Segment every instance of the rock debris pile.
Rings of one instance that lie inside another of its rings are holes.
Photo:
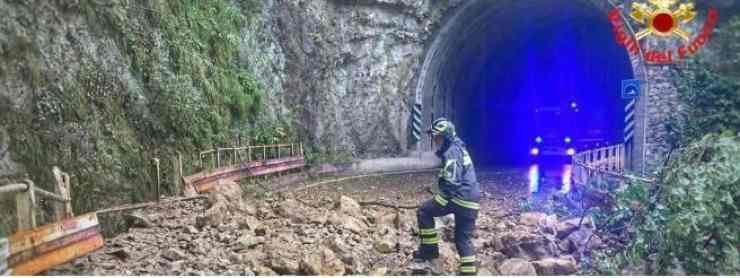
[[[317,275],[410,275],[411,254],[418,244],[415,211],[393,209],[380,206],[362,206],[355,200],[346,196],[305,200],[290,193],[281,194],[274,199],[257,201],[242,199],[242,191],[237,184],[230,183],[221,185],[204,200],[165,204],[137,213],[135,223],[146,223],[132,226],[127,232],[107,240],[104,248],[90,255],[55,269],[46,274],[139,275],[148,274],[191,275],[225,274],[230,275],[287,275],[294,274]],[[482,210],[474,241],[478,249],[481,274],[504,274],[553,275],[572,274],[578,272],[578,262],[590,248],[599,248],[602,243],[593,233],[593,223],[588,219],[568,219],[560,222],[555,216],[541,213],[523,213],[516,222],[513,217],[500,219]],[[454,274],[458,263],[458,258],[454,246],[454,219],[449,216],[437,219],[437,228],[441,231],[443,242],[440,246],[441,257],[437,263],[439,274]]]

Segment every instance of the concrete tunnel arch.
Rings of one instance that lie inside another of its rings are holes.
[[[421,128],[427,127],[434,117],[445,116],[457,124],[461,117],[458,112],[460,105],[459,101],[461,92],[460,76],[455,74],[480,66],[496,48],[498,43],[522,34],[512,28],[513,21],[524,18],[545,24],[553,24],[552,18],[558,18],[558,13],[564,12],[561,8],[562,1],[539,0],[535,1],[502,1],[475,0],[466,2],[451,15],[440,29],[427,49],[422,66],[418,73],[413,103],[421,104]],[[633,170],[643,169],[645,135],[644,126],[644,118],[645,104],[642,98],[637,98],[635,105],[635,117],[634,138],[628,151],[628,167]],[[607,16],[609,11],[616,8],[624,12],[624,7],[613,5],[611,1],[599,0],[568,0],[575,17],[586,17],[592,20],[597,20],[604,24],[609,24]],[[631,77],[642,81],[643,95],[648,81],[645,62],[640,55],[632,55],[622,48],[625,59],[632,71]],[[427,152],[431,150],[429,135],[422,133],[421,138],[415,146],[416,151]]]

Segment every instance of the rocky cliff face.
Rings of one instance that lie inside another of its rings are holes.
[[[268,127],[287,113],[272,101],[282,90],[281,56],[271,53],[277,47],[270,44],[272,34],[260,17],[262,9],[258,1],[165,2],[64,0],[60,1],[0,1],[0,152],[0,178],[28,175],[42,186],[48,186],[51,166],[58,165],[74,176],[79,201],[83,210],[110,200],[138,199],[151,181],[152,158],[161,157],[164,164],[177,150],[187,157],[199,149],[232,144],[241,138],[271,138],[271,134],[256,134],[248,132],[261,124]],[[87,190],[93,190],[92,198]]]
[[[365,157],[371,155],[399,155],[406,149],[407,139],[406,127],[412,96],[411,84],[420,65],[425,46],[443,13],[457,4],[449,1],[385,0],[381,1],[270,1],[266,5],[284,55],[286,80],[281,101],[293,112],[299,129],[307,134],[311,142],[329,149],[349,150],[354,156]]]
[[[216,1],[207,3],[75,0],[71,1],[20,1],[0,0],[0,152],[0,177],[17,177],[27,174],[36,180],[47,180],[50,167],[58,164],[72,173],[84,188],[95,188],[111,198],[130,197],[130,186],[116,186],[120,191],[110,192],[101,188],[124,184],[149,184],[151,180],[151,158],[158,157],[165,159],[178,151],[188,154],[201,149],[267,138],[279,140],[273,123],[286,122],[295,129],[297,139],[333,151],[345,150],[358,157],[401,154],[405,149],[411,84],[427,41],[444,13],[461,1],[386,0],[348,1],[322,0]]]

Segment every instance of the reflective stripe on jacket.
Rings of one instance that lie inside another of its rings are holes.
[[[443,198],[464,207],[474,209],[478,209],[478,203],[480,199],[480,187],[476,177],[473,162],[462,141],[458,138],[454,138],[451,142],[447,143],[447,149],[441,152],[442,166],[438,176],[438,180],[440,192]]]

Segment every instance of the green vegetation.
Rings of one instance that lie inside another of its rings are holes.
[[[84,212],[123,203],[138,202],[154,197],[154,158],[159,158],[161,163],[163,194],[172,194],[173,157],[179,152],[183,155],[186,175],[196,169],[196,160],[192,155],[198,151],[219,146],[274,143],[292,141],[295,135],[287,122],[269,120],[260,116],[264,108],[263,89],[245,60],[240,62],[240,52],[257,50],[240,48],[243,29],[251,24],[262,8],[259,0],[234,1],[222,0],[205,1],[189,0],[165,1],[109,1],[81,0],[78,12],[82,13],[90,30],[100,43],[97,47],[118,50],[125,64],[84,52],[79,53],[79,69],[60,76],[51,76],[41,64],[35,41],[21,37],[5,54],[11,54],[27,66],[28,78],[34,89],[31,112],[12,106],[9,101],[0,99],[0,110],[10,113],[0,113],[0,122],[11,135],[11,153],[13,160],[25,165],[29,175],[39,186],[52,189],[51,167],[57,165],[72,175],[74,210]]]
[[[595,256],[600,259],[595,267],[601,274],[619,274],[618,270],[636,269],[647,274],[694,274],[727,275],[740,273],[740,233],[736,232],[740,224],[740,193],[737,189],[740,184],[740,138],[732,136],[709,135],[681,150],[664,169],[657,185],[653,186],[633,182],[613,195],[618,204],[610,211],[599,213],[597,218],[603,230],[621,233],[629,238],[629,244],[622,250],[613,250]]]
[[[121,47],[130,54],[132,68],[139,70],[146,87],[145,94],[152,100],[149,106],[159,117],[160,126],[153,127],[148,131],[161,139],[172,136],[182,148],[220,145],[235,137],[234,132],[242,129],[250,122],[255,121],[262,105],[262,90],[249,70],[240,67],[238,54],[239,48],[240,30],[247,25],[258,8],[257,1],[247,1],[241,6],[236,6],[225,0],[208,1],[183,0],[179,1],[148,1],[140,6],[117,6],[107,9],[111,16],[96,14],[96,19],[109,21],[111,28],[117,32],[116,37],[122,38]],[[160,28],[142,34],[143,24],[151,24]],[[170,67],[173,72],[161,71],[162,67]],[[243,10],[239,7],[246,7],[253,10]],[[157,44],[165,44],[157,49]]]
[[[680,98],[685,109],[670,122],[671,140],[675,149],[668,164],[660,171],[655,186],[634,182],[618,190],[610,196],[617,204],[610,210],[594,213],[603,233],[622,237],[627,244],[622,248],[617,248],[594,254],[593,270],[599,274],[684,274],[735,275],[740,274],[740,190],[740,90],[740,17],[736,17],[716,33],[718,42],[714,55],[723,58],[714,63],[699,60],[690,62],[688,67],[681,72],[679,86]]]
[[[685,111],[670,122],[668,126],[672,136],[672,143],[676,146],[683,146],[700,139],[706,134],[715,133],[737,134],[740,130],[740,79],[719,72],[706,62],[693,61],[690,65],[690,69],[684,72],[679,88],[681,102],[687,104]]]
[[[700,139],[706,134],[715,133],[737,134],[740,130],[740,16],[735,16],[726,25],[717,30],[713,38],[715,47],[713,52],[705,53],[708,57],[689,61],[686,69],[682,70],[679,79],[679,90],[681,101],[686,106],[686,111],[669,123],[668,127],[672,132],[672,141],[677,146],[683,146]]]

